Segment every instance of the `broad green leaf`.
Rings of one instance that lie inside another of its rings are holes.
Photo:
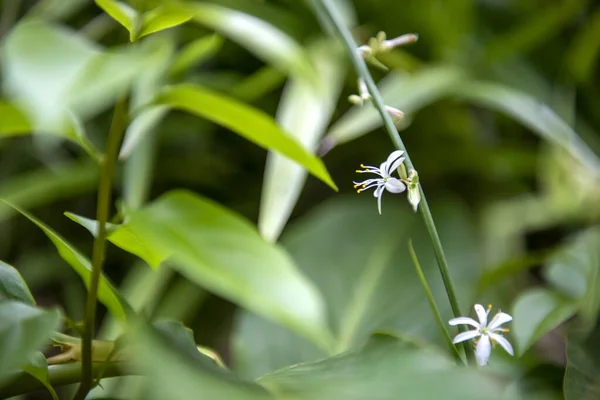
[[[165,3],[149,11],[143,15],[142,26],[138,38],[157,32],[180,25],[188,21],[192,18],[192,13],[181,7],[169,3]]]
[[[48,367],[46,359],[42,353],[36,352],[30,359],[29,363],[22,369],[27,373],[32,376],[44,385],[51,395],[53,400],[59,400],[59,399],[54,389],[51,385],[49,379]]]
[[[394,71],[381,81],[379,85],[385,104],[399,109],[407,113],[412,113],[448,95],[450,89],[464,80],[463,72],[459,69],[449,66],[442,66],[425,69],[413,74],[408,74]],[[345,114],[331,127],[325,140],[332,146],[347,142],[357,138],[377,128],[382,125],[382,120],[376,109],[368,104],[363,107],[356,106],[352,108]]]
[[[109,15],[129,31],[131,32],[135,23],[137,12],[127,4],[120,1],[110,0],[95,0],[96,4]]]
[[[0,301],[7,300],[16,300],[35,307],[35,301],[26,283],[16,269],[10,265],[0,261]]]
[[[192,113],[228,128],[264,148],[278,152],[300,164],[315,176],[337,190],[322,161],[304,148],[292,137],[281,129],[271,117],[259,110],[253,108],[238,101],[207,89],[192,85],[177,85],[167,89],[157,98],[157,103],[166,105]]]
[[[18,108],[8,103],[0,101],[0,138],[4,136],[9,136],[25,134],[29,133],[32,130],[28,120]]]
[[[201,63],[205,60],[211,57],[221,49],[223,42],[223,38],[216,34],[213,35],[202,37],[191,42],[182,48],[173,61],[172,65],[170,67],[170,74],[176,76],[183,73],[192,67]]]
[[[596,176],[600,176],[600,162],[597,156],[569,125],[558,116],[547,106],[539,102],[535,99],[517,90],[501,85],[483,82],[467,82],[455,87],[453,93],[460,98],[465,100],[506,114],[522,123],[548,141],[557,145],[566,151],[590,170]]]
[[[109,235],[109,240],[123,249],[139,256],[154,267],[165,260],[192,281],[236,303],[292,330],[324,348],[330,345],[330,337],[325,322],[325,311],[320,294],[306,278],[296,270],[294,263],[280,247],[265,242],[258,234],[253,226],[227,209],[209,200],[185,191],[175,191],[166,194],[147,207],[128,216],[126,223]]]
[[[201,354],[193,345],[190,332],[180,325],[176,326],[172,325],[167,329],[157,329],[150,326],[139,327],[135,334],[135,345],[137,366],[148,379],[146,382],[148,398],[160,400],[168,399],[185,400],[193,400],[198,399],[199,395],[208,399],[249,400],[266,400],[272,398],[264,389],[254,383],[243,381],[228,371],[215,365],[210,358]]]
[[[577,307],[577,302],[546,289],[539,289],[532,289],[521,294],[516,301],[513,308],[513,323],[512,336],[515,340],[517,353],[521,356],[540,338],[576,313]]]
[[[598,345],[600,342],[600,329],[595,329],[591,334],[583,337],[578,333],[574,332],[568,335],[566,349],[567,364],[563,386],[565,400],[591,400],[600,398],[600,349]]]
[[[82,279],[86,287],[89,287],[92,267],[90,261],[77,250],[69,243],[49,227],[28,213],[11,204],[4,202],[8,205],[27,218],[41,229],[52,242],[57,249],[60,255],[74,270]],[[105,305],[114,317],[121,319],[125,318],[125,312],[118,294],[110,282],[101,274],[98,292],[98,300]]]
[[[363,196],[339,197],[325,204],[290,227],[282,238],[282,242],[303,272],[318,286],[326,301],[331,328],[337,340],[335,351],[339,352],[361,345],[374,330],[398,332],[437,342],[440,346],[446,346],[434,320],[408,251],[408,241],[411,237],[423,269],[444,319],[449,320],[452,316],[427,234],[420,219],[413,212],[404,196],[390,196],[383,199],[384,218],[378,215],[376,201],[369,193]],[[246,311],[241,311],[234,327],[234,365],[237,371],[244,376],[253,378],[285,366],[323,358],[326,354],[288,330],[274,325]],[[442,208],[434,207],[433,211],[450,266],[451,273],[464,313],[471,308],[480,266],[477,237],[465,208],[456,199],[449,199]]]
[[[309,52],[319,76],[319,87],[302,80],[292,78],[287,85],[279,105],[277,117],[279,124],[302,144],[305,149],[313,153],[331,117],[341,90],[346,68],[334,43],[327,41],[321,41],[313,45]],[[272,242],[276,241],[290,216],[299,197],[307,175],[306,170],[278,153],[270,152],[267,159],[261,201],[258,227],[263,237]]]
[[[196,2],[186,5],[193,14],[193,19],[199,23],[213,29],[224,36],[236,42],[266,62],[301,79],[304,78],[314,83],[317,79],[317,75],[302,47],[293,39],[269,23],[251,15],[217,5],[201,2]]]
[[[311,363],[307,363],[286,368],[261,377],[258,382],[280,398],[300,400],[320,400],[343,399],[347,400],[378,399],[468,399],[476,400],[497,398],[504,388],[502,382],[498,377],[481,370],[459,367],[442,353],[428,348],[416,346],[386,335],[376,335],[361,349]]]
[[[52,332],[58,328],[60,323],[60,313],[55,309],[46,311],[15,301],[2,301],[0,305],[0,355],[0,382],[5,379],[20,366],[25,365],[34,354],[49,341]]]

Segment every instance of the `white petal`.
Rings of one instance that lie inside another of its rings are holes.
[[[406,188],[405,184],[398,179],[394,178],[389,178],[385,183],[385,187],[389,192],[394,193],[399,193],[403,192]]]
[[[495,330],[496,329],[503,324],[512,320],[512,316],[502,312],[500,312],[495,315],[490,323],[488,328],[491,330]]]
[[[374,192],[374,196],[377,197],[378,205],[378,209],[380,216],[382,212],[381,209],[381,202],[382,196],[385,186],[383,185],[379,186],[378,186],[376,190]]]
[[[474,308],[477,314],[481,327],[483,327],[487,326],[487,313],[483,306],[479,304],[474,304]]]
[[[480,332],[477,330],[470,330],[470,331],[459,333],[453,340],[453,344],[455,344],[468,340],[472,339],[478,336],[480,336]]]
[[[514,351],[511,345],[508,341],[507,339],[500,335],[494,333],[490,333],[491,338],[501,346],[508,353],[512,356],[514,356]]]
[[[476,359],[479,365],[483,366],[487,365],[491,352],[491,343],[489,335],[482,335],[479,340],[477,344],[475,353]]]
[[[480,328],[480,324],[475,321],[474,319],[467,317],[460,317],[456,318],[450,319],[448,323],[453,326],[455,326],[461,324],[467,324],[479,329]]]
[[[404,151],[400,150],[396,150],[389,155],[385,163],[385,168],[382,163],[382,173],[386,174],[386,176],[390,176],[399,166],[404,160],[403,156]]]

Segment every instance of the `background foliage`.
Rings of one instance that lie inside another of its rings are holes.
[[[409,396],[434,397],[451,390],[456,398],[560,398],[575,399],[596,398],[599,392],[597,329],[600,253],[600,164],[598,54],[600,47],[600,7],[588,0],[372,0],[336,1],[360,44],[381,30],[391,38],[411,31],[419,34],[419,42],[380,57],[390,71],[372,70],[387,103],[408,113],[400,128],[430,202],[465,314],[475,302],[497,305],[514,316],[510,338],[518,351],[514,359],[495,351],[488,371],[459,369],[443,355],[443,339],[436,329],[407,250],[411,238],[445,320],[452,318],[424,228],[402,196],[386,196],[381,218],[372,196],[351,193],[358,164],[377,164],[393,150],[374,108],[351,106],[345,98],[356,91],[356,78],[340,45],[322,29],[309,1],[279,0],[142,1],[6,0],[1,5],[0,197],[11,205],[0,205],[0,317],[0,378],[6,380],[30,358],[29,373],[44,382],[46,368],[38,353],[60,321],[57,306],[72,321],[82,321],[94,234],[99,151],[104,148],[115,101],[128,93],[130,123],[121,150],[105,274],[100,289],[99,338],[113,340],[120,334],[125,311],[120,297],[153,321],[180,320],[193,334],[173,322],[138,329],[134,334],[142,347],[136,365],[152,378],[150,386],[140,377],[107,378],[90,398],[188,398],[202,392],[209,398],[270,398],[321,399]],[[232,371],[222,369],[196,351],[195,343],[217,351]],[[20,336],[25,344],[6,345],[18,329],[36,334]],[[58,389],[59,396],[69,396],[70,387]]]

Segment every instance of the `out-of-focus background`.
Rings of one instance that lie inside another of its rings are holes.
[[[600,46],[600,4],[587,0],[357,0],[340,3],[359,45],[383,30],[389,39],[410,32],[419,34],[419,41],[379,57],[389,71],[370,66],[388,104],[407,113],[399,128],[433,210],[465,310],[475,301],[490,303],[515,313],[544,310],[525,319],[544,320],[561,305],[567,304],[560,317],[552,318],[529,356],[553,377],[550,386],[560,389],[566,361],[562,323],[577,312],[580,299],[590,295],[588,272],[598,266],[600,199],[600,96],[598,61]],[[283,70],[256,57],[267,42],[246,46],[225,34],[217,37],[207,24],[187,23],[146,38],[167,41],[173,54],[200,38],[212,38],[205,57],[171,72],[171,82],[192,82],[231,96],[276,117],[286,129],[306,132],[305,145],[319,152],[339,189],[337,193],[313,177],[289,176],[265,150],[223,128],[192,115],[174,110],[158,120],[131,156],[119,166],[114,210],[138,208],[170,189],[184,188],[209,197],[258,224],[264,236],[274,241],[279,237],[304,272],[316,283],[330,303],[333,326],[338,324],[336,313],[352,301],[352,289],[371,253],[384,252],[394,238],[403,258],[404,268],[393,285],[377,287],[381,297],[366,306],[373,321],[355,334],[366,335],[370,328],[395,328],[410,335],[413,325],[402,321],[407,309],[428,313],[425,298],[416,282],[405,247],[409,236],[418,247],[441,304],[445,300],[420,220],[413,217],[404,195],[383,194],[383,216],[379,216],[372,193],[355,194],[352,181],[361,178],[354,171],[360,164],[379,165],[394,148],[371,105],[351,106],[346,97],[357,92],[356,77],[343,51],[324,33],[307,0],[209,0],[214,3],[264,19],[299,42],[320,68],[322,96],[303,97]],[[204,290],[168,268],[152,274],[141,261],[113,246],[109,247],[105,272],[132,299],[156,317],[180,320],[194,329],[197,343],[214,348],[244,375],[252,377],[312,356],[312,348],[279,361],[271,352],[277,335],[248,316],[240,315],[233,304]],[[99,169],[79,145],[42,132],[32,135],[0,135],[0,196],[29,211],[86,254],[91,254],[93,236],[62,214],[67,211],[94,219]],[[0,259],[18,268],[40,305],[60,305],[72,320],[83,320],[85,287],[39,228],[7,207],[0,211]],[[129,44],[129,33],[92,2],[76,0],[5,0],[0,3],[0,35],[5,40],[22,20],[34,16],[64,27],[110,51]],[[97,105],[82,121],[91,145],[103,148],[111,116],[110,106]],[[6,100],[11,97],[11,78],[33,66],[13,55],[10,39],[3,44],[1,76]],[[64,58],[45,68],[61,80]],[[61,55],[60,49],[35,49],[36,37],[30,37],[31,51]],[[297,205],[288,185],[290,178],[302,189]],[[53,84],[40,84],[39,91],[53,91]],[[593,299],[591,317],[594,321],[598,303]],[[515,346],[528,349],[532,343],[519,343]],[[232,350],[232,341],[246,347]]]

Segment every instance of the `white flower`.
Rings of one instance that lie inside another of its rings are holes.
[[[372,173],[378,175],[380,178],[374,178],[359,182],[354,182],[354,189],[358,188],[357,192],[359,193],[365,190],[375,187],[374,195],[378,200],[378,206],[379,214],[381,214],[381,200],[384,189],[392,193],[402,193],[406,188],[405,184],[400,180],[391,176],[393,172],[397,169],[404,160],[403,151],[397,150],[390,154],[386,161],[381,164],[379,168],[372,166],[366,166],[361,164],[362,170],[357,170],[356,173]]]
[[[496,342],[507,352],[511,355],[515,355],[513,349],[510,343],[502,336],[497,332],[508,332],[509,330],[504,328],[500,328],[501,325],[512,320],[511,316],[500,311],[493,318],[488,325],[488,315],[492,307],[490,305],[486,311],[481,304],[475,304],[474,308],[478,316],[479,322],[469,317],[462,317],[451,319],[448,323],[453,326],[461,324],[469,324],[477,329],[461,333],[456,336],[453,341],[454,344],[468,340],[478,338],[475,353],[478,364],[481,366],[487,365],[491,352],[492,346],[492,342]]]

